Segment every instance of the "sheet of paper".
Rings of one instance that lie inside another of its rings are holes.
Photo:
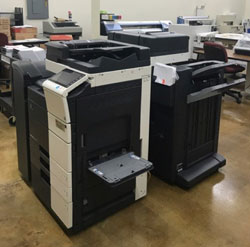
[[[154,82],[159,83],[167,86],[171,86],[175,84],[176,80],[178,80],[178,75],[176,71],[176,68],[172,66],[164,65],[166,64],[156,63],[154,69],[154,76],[156,76],[156,81]]]

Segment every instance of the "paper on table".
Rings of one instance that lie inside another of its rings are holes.
[[[156,81],[154,82],[159,83],[167,86],[171,86],[175,84],[176,80],[180,79],[179,78],[178,75],[176,71],[176,68],[174,67],[159,63],[156,63],[154,69],[154,76],[156,76]]]

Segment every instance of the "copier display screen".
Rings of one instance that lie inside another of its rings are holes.
[[[85,76],[85,75],[74,71],[69,69],[64,69],[64,70],[50,78],[50,80],[66,88],[70,87],[73,84],[78,81]]]

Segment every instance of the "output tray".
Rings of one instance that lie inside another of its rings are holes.
[[[137,156],[132,152],[130,153],[122,154],[113,158],[106,160],[101,163],[93,163],[93,164],[89,169],[90,172],[97,176],[110,186],[116,186],[122,183],[134,178],[139,175],[152,169],[153,168],[153,164],[152,163]]]

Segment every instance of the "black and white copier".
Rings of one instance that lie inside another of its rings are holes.
[[[144,47],[134,46],[112,41],[89,41],[53,42],[47,44],[47,55],[46,70],[44,64],[32,63],[13,63],[15,83],[19,85],[17,99],[18,103],[17,128],[17,138],[19,169],[23,177],[33,188],[36,194],[58,221],[66,232],[75,232],[96,222],[147,195],[147,172],[152,169],[152,163],[147,161],[148,153],[150,93],[151,73],[149,49]]]
[[[114,32],[109,34],[109,39],[134,44],[143,45],[150,48],[151,52],[151,61],[154,66],[153,71],[151,95],[150,133],[149,159],[154,165],[153,173],[163,180],[172,184],[176,184],[183,188],[190,188],[210,175],[226,164],[225,158],[218,153],[218,144],[221,106],[222,94],[230,88],[245,82],[244,79],[235,80],[228,82],[224,79],[224,69],[229,64],[213,61],[209,61],[194,63],[184,63],[172,66],[166,65],[171,63],[184,62],[178,55],[188,51],[188,36],[162,32],[158,33],[139,34],[135,34],[124,32]]]

